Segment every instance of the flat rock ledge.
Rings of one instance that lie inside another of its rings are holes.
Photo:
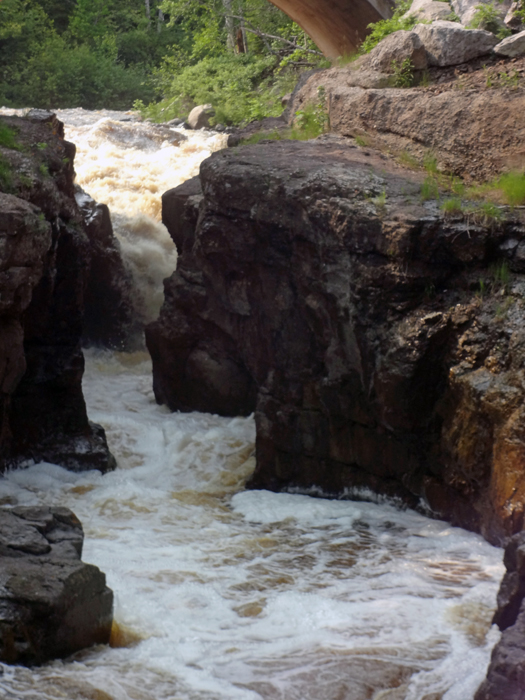
[[[95,566],[80,561],[83,542],[83,530],[80,522],[69,509],[61,507],[18,507],[11,509],[0,509],[0,661],[12,664],[35,665],[56,658],[62,658],[89,646],[109,643],[113,614],[113,593],[106,585],[105,575]]]
[[[503,633],[501,639],[493,651],[486,679],[478,690],[474,700],[524,700],[525,696],[525,532],[520,532],[511,539],[505,550],[504,561],[507,571],[502,581],[498,595],[498,607],[493,620]]]

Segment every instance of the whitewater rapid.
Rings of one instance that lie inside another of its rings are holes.
[[[103,425],[119,469],[104,476],[94,471],[76,475],[55,465],[41,464],[9,473],[0,482],[0,505],[59,504],[71,508],[82,521],[86,535],[83,559],[102,568],[115,595],[115,621],[111,647],[96,647],[34,670],[0,665],[0,698],[8,700],[434,700],[472,700],[500,633],[490,624],[503,567],[502,552],[474,534],[387,504],[315,499],[307,496],[244,490],[244,484],[254,467],[254,418],[227,419],[207,414],[172,414],[155,403],[151,385],[151,365],[146,353],[123,354],[88,350],[84,388],[90,418]],[[79,145],[76,166],[82,186],[99,201],[104,201],[105,161],[113,169],[112,150],[117,149],[122,170],[132,161],[128,148],[104,144],[108,122],[97,119],[88,124],[67,126],[67,137]],[[158,184],[158,195],[197,171],[201,158],[221,145],[217,134],[201,133],[192,158],[177,171],[177,154],[186,162],[180,145],[171,162],[173,178]],[[112,193],[111,205],[129,217],[140,216],[128,195]],[[146,146],[137,183],[153,180],[156,160],[146,158],[154,147]],[[150,256],[150,223],[137,236],[137,255]],[[156,227],[158,214],[145,205],[147,215]],[[122,128],[117,119],[105,116],[114,131]],[[145,202],[156,184],[145,187]],[[119,178],[115,178],[107,191],[118,187]]]

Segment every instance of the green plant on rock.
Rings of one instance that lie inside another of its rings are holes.
[[[0,154],[0,191],[7,192],[11,191],[13,182],[13,178],[12,169],[10,163],[4,158]]]
[[[327,131],[329,127],[329,117],[326,102],[326,92],[324,87],[320,86],[317,90],[318,98],[317,103],[306,105],[302,110],[298,110],[295,114],[294,128],[292,131],[292,138],[298,138],[302,137],[307,139],[314,138]]]
[[[361,147],[367,147],[369,144],[368,138],[364,135],[355,134],[353,137],[357,145]]]
[[[487,292],[487,288],[484,279],[480,278],[479,281],[479,287],[478,294],[481,299],[481,301]]]
[[[518,88],[520,80],[520,76],[517,70],[515,70],[511,73],[503,72],[499,73],[499,78],[501,86],[503,87]]]
[[[501,288],[505,290],[505,293],[507,293],[511,278],[509,267],[507,261],[502,261],[497,263],[491,267],[491,271],[493,278],[493,283],[496,288]]]
[[[427,176],[424,181],[421,187],[421,197],[422,201],[426,201],[432,199],[439,199],[439,187],[435,177]]]
[[[494,2],[486,4],[475,5],[476,13],[468,25],[468,28],[475,29],[483,29],[491,32],[501,39],[510,36],[511,32],[503,23],[501,19],[499,10],[496,7]]]
[[[429,175],[435,176],[439,173],[438,167],[437,158],[433,152],[430,151],[425,154],[423,161],[423,164],[425,169]]]
[[[393,86],[400,88],[410,88],[414,83],[414,66],[410,58],[408,57],[401,62],[395,60],[391,63],[393,71]]]
[[[22,146],[17,142],[16,137],[16,130],[4,124],[0,124],[0,146],[10,149],[17,150],[21,150]]]
[[[525,204],[525,173],[508,173],[503,175],[498,178],[497,183],[504,195],[506,201],[511,207],[523,205]]]
[[[445,200],[441,205],[441,209],[445,216],[452,216],[459,215],[463,213],[463,207],[461,199],[458,197],[452,197]]]
[[[501,209],[493,203],[489,202],[485,202],[478,207],[478,212],[481,217],[482,221],[485,225],[492,224],[502,221],[503,217],[503,213]]]
[[[403,0],[396,4],[396,8],[391,18],[382,20],[368,25],[371,31],[359,48],[359,53],[364,54],[368,53],[383,39],[391,33],[401,30],[410,30],[419,22],[414,14],[407,17],[402,17],[410,8],[411,4],[411,0]]]

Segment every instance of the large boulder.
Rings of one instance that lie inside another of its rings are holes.
[[[413,30],[420,38],[427,52],[429,65],[442,67],[460,64],[490,53],[493,48],[498,42],[497,38],[490,32],[482,30],[466,29],[457,23],[443,20],[439,20],[430,24],[417,24]]]
[[[195,130],[207,128],[210,128],[210,119],[214,116],[215,112],[211,104],[206,104],[197,106],[190,112],[187,122],[190,128]]]
[[[81,384],[84,364],[81,343],[87,275],[92,259],[90,242],[75,197],[73,161],[76,147],[63,139],[63,126],[53,114],[35,109],[25,118],[1,117],[3,127],[13,130],[15,148],[0,147],[0,153],[9,175],[0,181],[0,243],[3,251],[0,273],[0,470],[42,460],[56,463],[75,470],[98,468],[103,471],[114,468],[115,460],[109,452],[103,429],[88,420]]]
[[[312,490],[331,495],[385,494],[418,508],[422,503],[440,517],[482,533],[494,543],[523,526],[525,495],[525,397],[520,379],[523,365],[523,267],[517,252],[525,231],[512,217],[498,225],[461,215],[453,222],[441,215],[436,205],[423,203],[420,194],[424,175],[406,171],[370,149],[361,149],[340,138],[328,136],[313,142],[270,142],[217,153],[201,164],[202,197],[196,216],[187,191],[188,209],[177,203],[186,230],[178,269],[165,284],[165,301],[158,321],[147,327],[146,339],[153,360],[155,398],[175,410],[206,410],[225,415],[250,414],[255,408],[257,466],[250,485],[255,488]],[[491,294],[479,297],[480,279],[489,286],[492,265],[503,258],[515,273],[515,285],[502,317],[500,288],[490,282]],[[170,225],[178,226],[173,211]]]
[[[369,64],[372,70],[385,73],[390,73],[394,72],[396,68],[400,68],[404,61],[408,60],[414,69],[419,70],[427,68],[427,57],[425,48],[419,36],[414,32],[400,30],[389,35],[372,50],[369,55]]]
[[[500,56],[515,57],[525,55],[525,30],[519,33],[508,37],[504,39],[494,47],[494,52]]]
[[[31,665],[66,656],[89,646],[108,643],[112,624],[113,593],[106,585],[104,574],[97,567],[81,562],[83,535],[81,524],[69,509],[60,507],[19,507],[0,511],[0,662]]]
[[[446,2],[442,2],[438,0],[414,0],[409,10],[405,13],[404,17],[414,16],[421,21],[448,20],[451,14],[451,6]]]

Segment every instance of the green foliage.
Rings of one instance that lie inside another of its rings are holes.
[[[397,158],[399,163],[405,167],[413,169],[419,169],[420,165],[417,159],[406,151],[402,151]]]
[[[483,202],[478,209],[478,212],[482,219],[483,223],[487,224],[491,224],[499,222],[503,219],[503,214],[500,208],[494,204],[490,202]]]
[[[519,206],[525,204],[525,175],[521,173],[510,173],[500,176],[497,180],[497,184],[503,193],[507,204],[511,206]]]
[[[300,27],[267,0],[148,0],[64,0],[0,0],[0,104],[12,107],[29,106],[47,108],[72,107],[125,109],[135,103],[158,121],[185,115],[196,103],[211,102],[216,110],[216,122],[239,123],[282,113],[280,99],[297,79],[297,68],[318,66],[326,62]]]
[[[329,118],[326,103],[326,96],[324,87],[320,86],[317,91],[318,93],[318,99],[316,103],[305,106],[302,110],[297,111],[295,115],[294,125],[305,139],[315,138],[329,129]]]
[[[17,150],[21,150],[21,147],[18,143],[16,139],[16,130],[4,124],[0,124],[0,146],[10,149]]]
[[[369,141],[366,135],[362,134],[363,135],[355,134],[353,137],[357,145],[361,147],[366,147],[369,145]]]
[[[152,99],[155,89],[142,66],[134,66],[127,70],[118,59],[114,24],[107,14],[107,7],[119,6],[125,0],[115,0],[115,6],[83,3],[40,2],[36,0],[1,0],[0,9],[0,102],[8,106],[28,106],[50,108],[80,106],[91,108],[109,107],[118,108],[129,108],[135,98]],[[54,17],[46,15],[45,8],[56,16],[63,31],[57,32],[54,26]],[[99,19],[92,14],[88,23],[87,17],[98,8],[102,14]],[[73,24],[64,29],[64,23],[70,19]]]
[[[392,61],[393,77],[393,83],[394,87],[405,88],[411,87],[414,82],[414,67],[411,60],[407,56],[401,63],[397,61]]]
[[[491,267],[491,272],[493,279],[493,286],[495,289],[499,288],[504,289],[507,294],[508,288],[511,280],[511,276],[508,264],[506,261],[502,261],[497,263]]]
[[[438,172],[438,168],[437,159],[434,153],[431,152],[427,152],[424,157],[423,162],[424,167],[429,176],[437,176]]]
[[[421,197],[422,201],[426,201],[432,199],[439,199],[439,187],[437,182],[435,178],[431,176],[427,176],[424,181],[421,187]]]
[[[410,0],[403,0],[396,4],[396,8],[391,18],[382,20],[368,25],[371,31],[359,48],[359,53],[362,54],[368,53],[383,39],[391,33],[401,30],[410,30],[419,22],[413,14],[405,18],[401,17],[410,9],[411,4]]]
[[[12,188],[13,180],[12,170],[10,165],[8,161],[0,155],[0,191],[6,192],[10,192]]]
[[[265,116],[277,116],[283,111],[279,100],[284,92],[272,90],[271,80],[268,80],[275,65],[275,60],[272,56],[266,57],[256,57],[249,55],[231,55],[225,54],[218,57],[204,59],[193,65],[187,66],[174,75],[170,70],[171,60],[167,59],[161,71],[165,97],[163,102],[140,109],[144,115],[158,121],[166,121],[176,116],[187,115],[194,105],[210,103],[215,107],[215,123],[234,124],[261,118]]]
[[[520,79],[520,75],[516,69],[512,73],[500,72],[499,75],[500,83],[502,87],[508,87],[515,88],[519,86]]]
[[[463,212],[462,200],[458,197],[452,197],[447,199],[442,203],[441,208],[442,212],[447,216],[452,216],[460,214]]]
[[[486,4],[475,5],[476,13],[467,27],[474,29],[483,29],[494,33],[498,38],[502,39],[510,35],[511,31],[504,25],[500,17],[500,13],[493,2]]]
[[[467,195],[472,198],[477,199],[485,199],[489,201],[495,201],[510,205],[511,207],[525,205],[525,174],[516,172],[502,175],[486,183],[469,188]]]

